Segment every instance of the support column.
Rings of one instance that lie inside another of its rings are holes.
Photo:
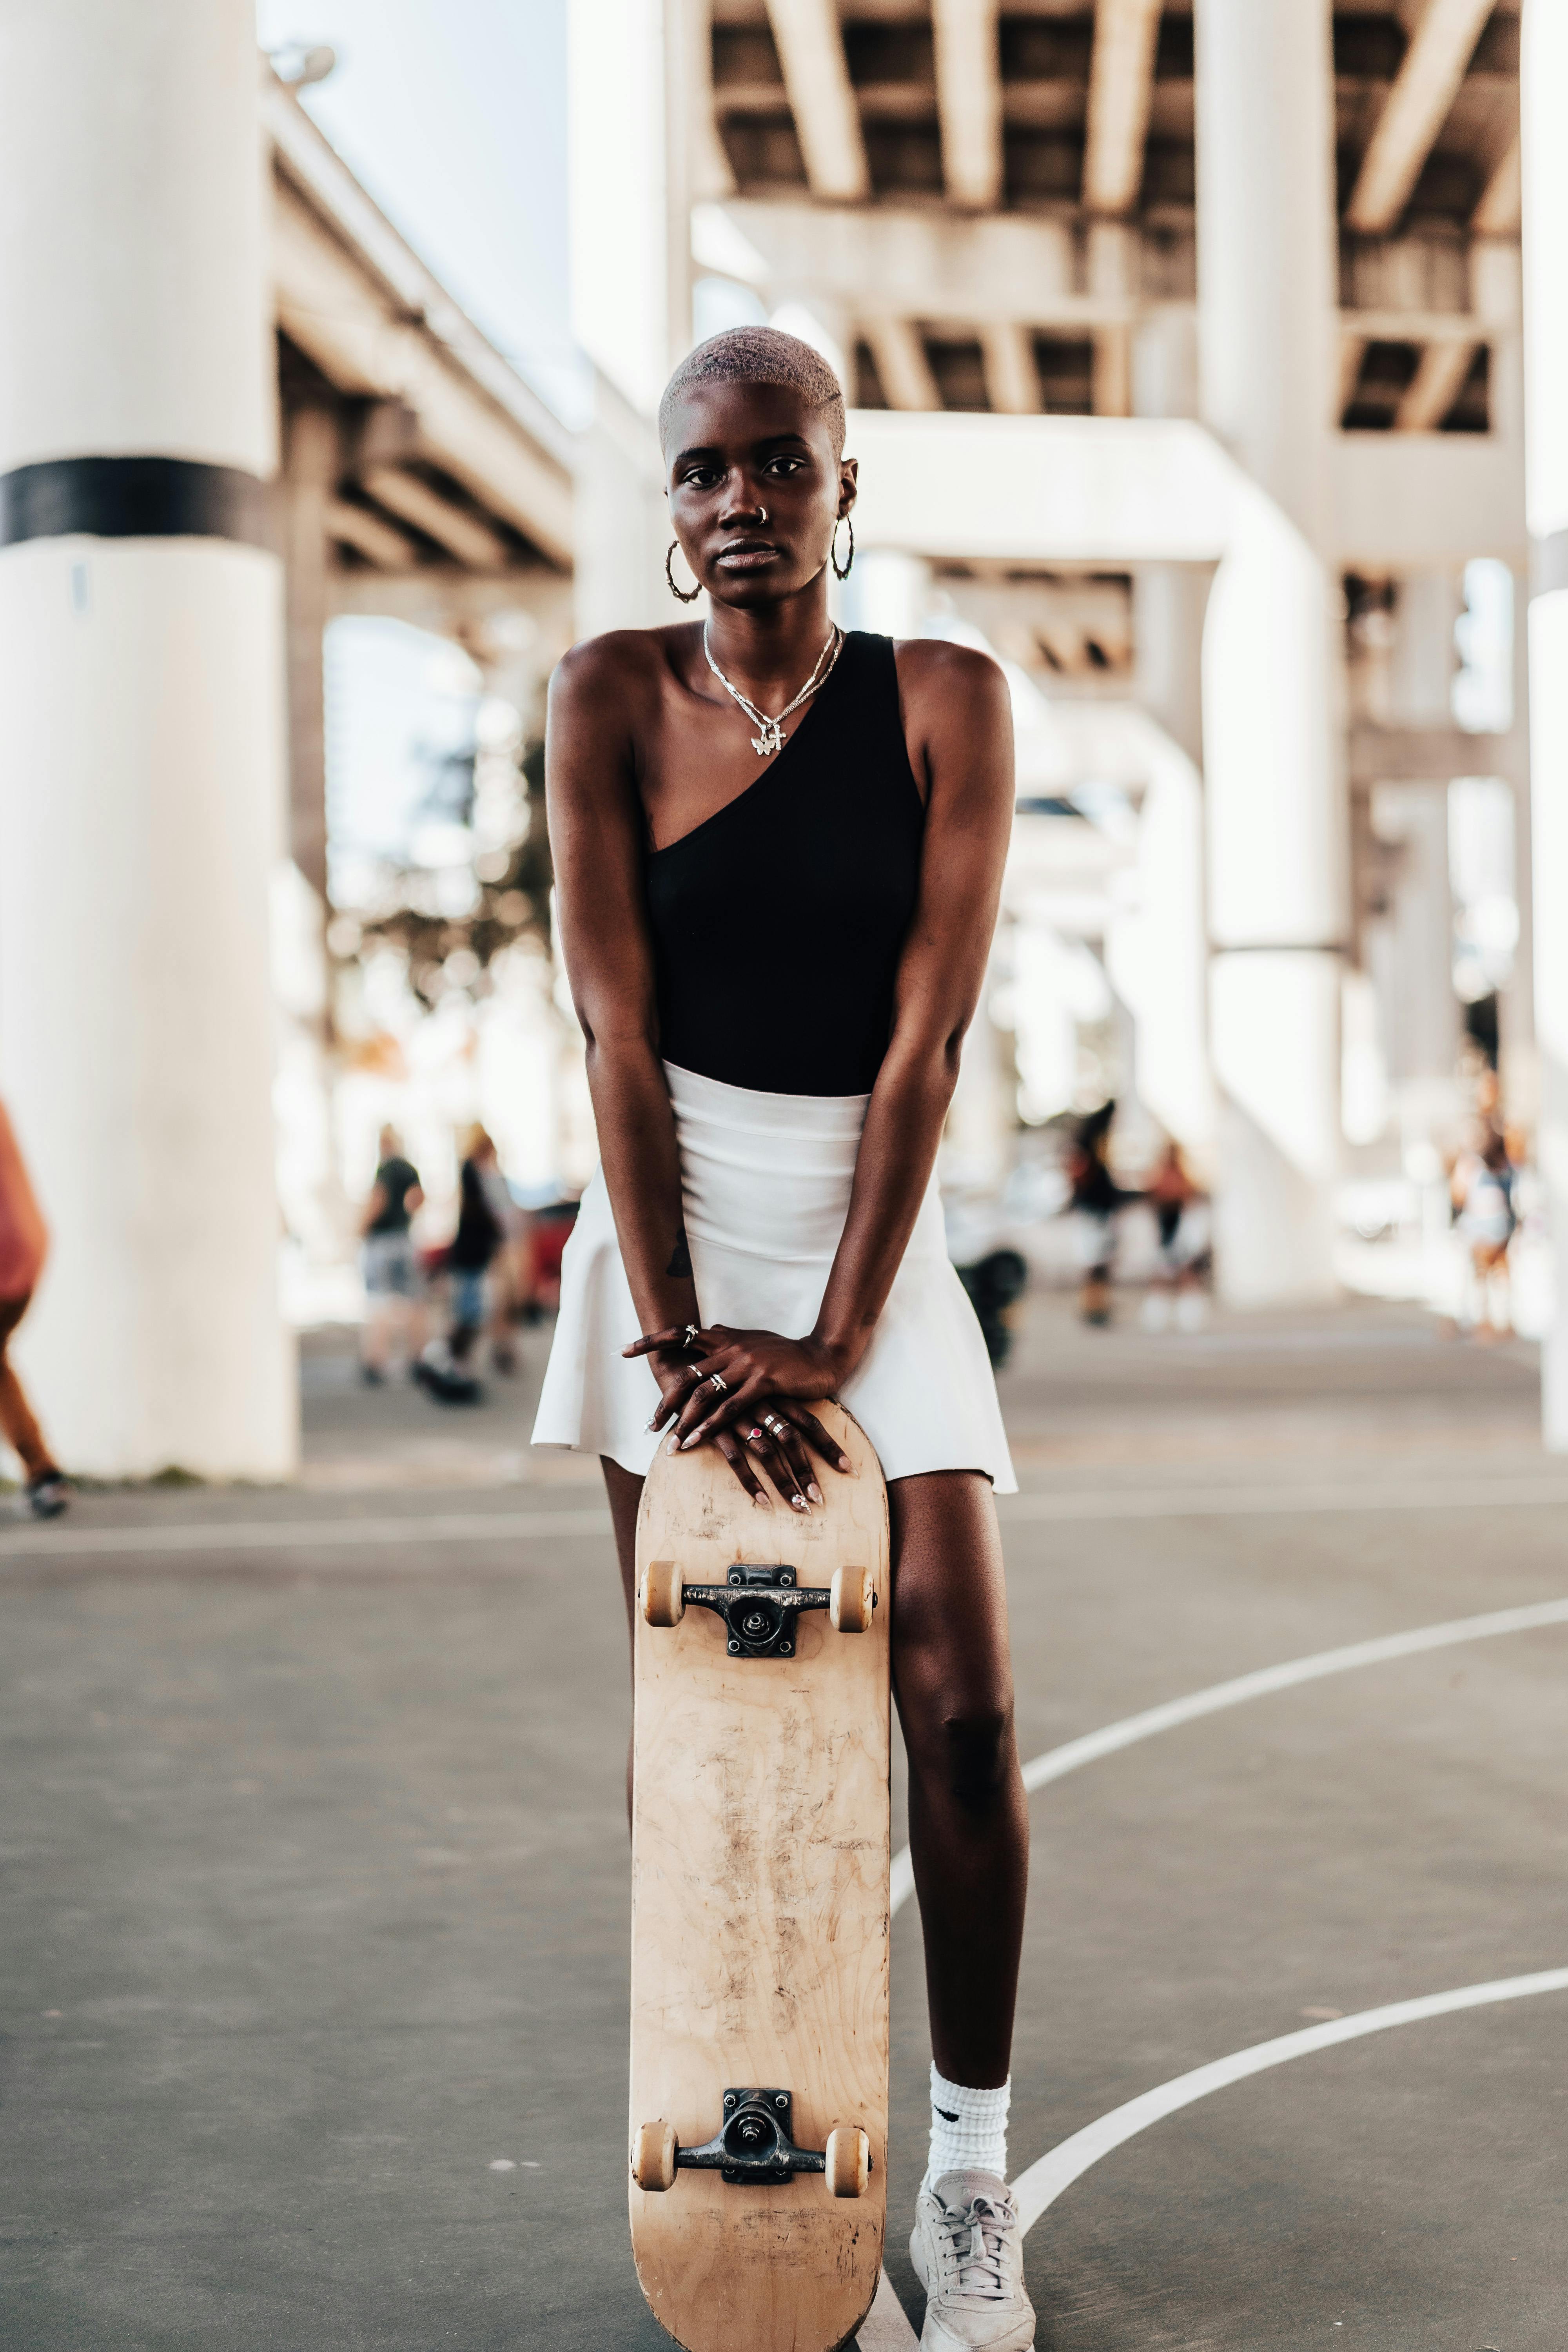
[[[1210,600],[1205,639],[1203,702],[1209,841],[1212,1047],[1223,1106],[1215,1206],[1216,1268],[1223,1295],[1239,1306],[1329,1297],[1333,1290],[1331,1193],[1340,1148],[1339,1013],[1347,864],[1334,595],[1321,555],[1328,513],[1335,324],[1332,76],[1330,0],[1198,0],[1195,11],[1200,370],[1203,417],[1252,478]]]
[[[0,1076],[53,1230],[53,1255],[23,1334],[23,1363],[66,1466],[113,1477],[180,1465],[208,1476],[283,1477],[297,1458],[294,1356],[279,1315],[268,912],[269,882],[282,850],[282,590],[266,480],[275,467],[276,367],[268,318],[254,18],[250,0],[166,0],[107,13],[92,0],[28,0],[9,12],[0,124],[7,200],[0,211],[0,702],[6,712],[7,754],[0,773]]]
[[[1568,313],[1561,296],[1568,260],[1568,144],[1562,136],[1562,115],[1568,100],[1568,16],[1555,0],[1527,0],[1521,80],[1523,123],[1523,197],[1527,515],[1532,545],[1532,592],[1528,614],[1536,1031],[1541,1060],[1540,1161],[1547,1187],[1556,1265],[1553,1312],[1542,1346],[1543,1438],[1550,1450],[1568,1453],[1568,930],[1562,915],[1568,891]]]

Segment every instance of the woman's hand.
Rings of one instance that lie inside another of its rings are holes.
[[[752,1465],[758,1462],[791,1506],[803,1511],[823,1497],[813,1475],[810,1448],[842,1474],[851,1471],[850,1460],[808,1407],[811,1401],[832,1396],[851,1368],[824,1343],[814,1339],[792,1339],[770,1331],[689,1326],[644,1334],[623,1353],[648,1358],[662,1393],[649,1427],[659,1431],[671,1425],[670,1450],[685,1450],[704,1442],[715,1442],[754,1502],[765,1507],[770,1499]]]

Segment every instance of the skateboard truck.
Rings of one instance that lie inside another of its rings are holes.
[[[839,1568],[828,1586],[798,1586],[794,1568],[741,1562],[729,1570],[725,1584],[687,1584],[677,1563],[655,1561],[644,1571],[640,1591],[641,1613],[650,1625],[668,1626],[678,1623],[688,1604],[706,1608],[721,1618],[726,1627],[728,1653],[738,1659],[794,1655],[797,1617],[804,1612],[826,1609],[836,1632],[857,1633],[867,1630],[879,1600],[869,1570]]]
[[[639,2187],[648,2189],[669,2188],[679,2168],[719,2170],[726,2183],[751,2186],[784,2185],[798,2172],[825,2174],[834,2197],[855,2197],[864,2193],[872,2161],[866,2134],[857,2126],[839,2126],[830,2133],[825,2151],[799,2148],[793,2140],[793,2094],[784,2088],[727,2088],[723,2094],[723,2120],[714,2138],[696,2147],[681,2147],[669,2126],[644,2125],[633,2147],[633,2172]]]

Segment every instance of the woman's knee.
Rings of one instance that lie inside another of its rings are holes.
[[[946,1695],[927,1706],[902,1709],[904,1733],[911,1769],[928,1794],[942,1793],[966,1810],[984,1811],[1010,1781],[1016,1764],[1013,1706],[1009,1694]]]

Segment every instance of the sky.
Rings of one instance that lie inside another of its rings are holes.
[[[375,201],[485,333],[558,409],[570,409],[575,376],[569,330],[566,44],[567,0],[258,0],[258,37],[269,51],[295,42],[331,46],[339,60],[330,79],[303,91],[306,108]]]

